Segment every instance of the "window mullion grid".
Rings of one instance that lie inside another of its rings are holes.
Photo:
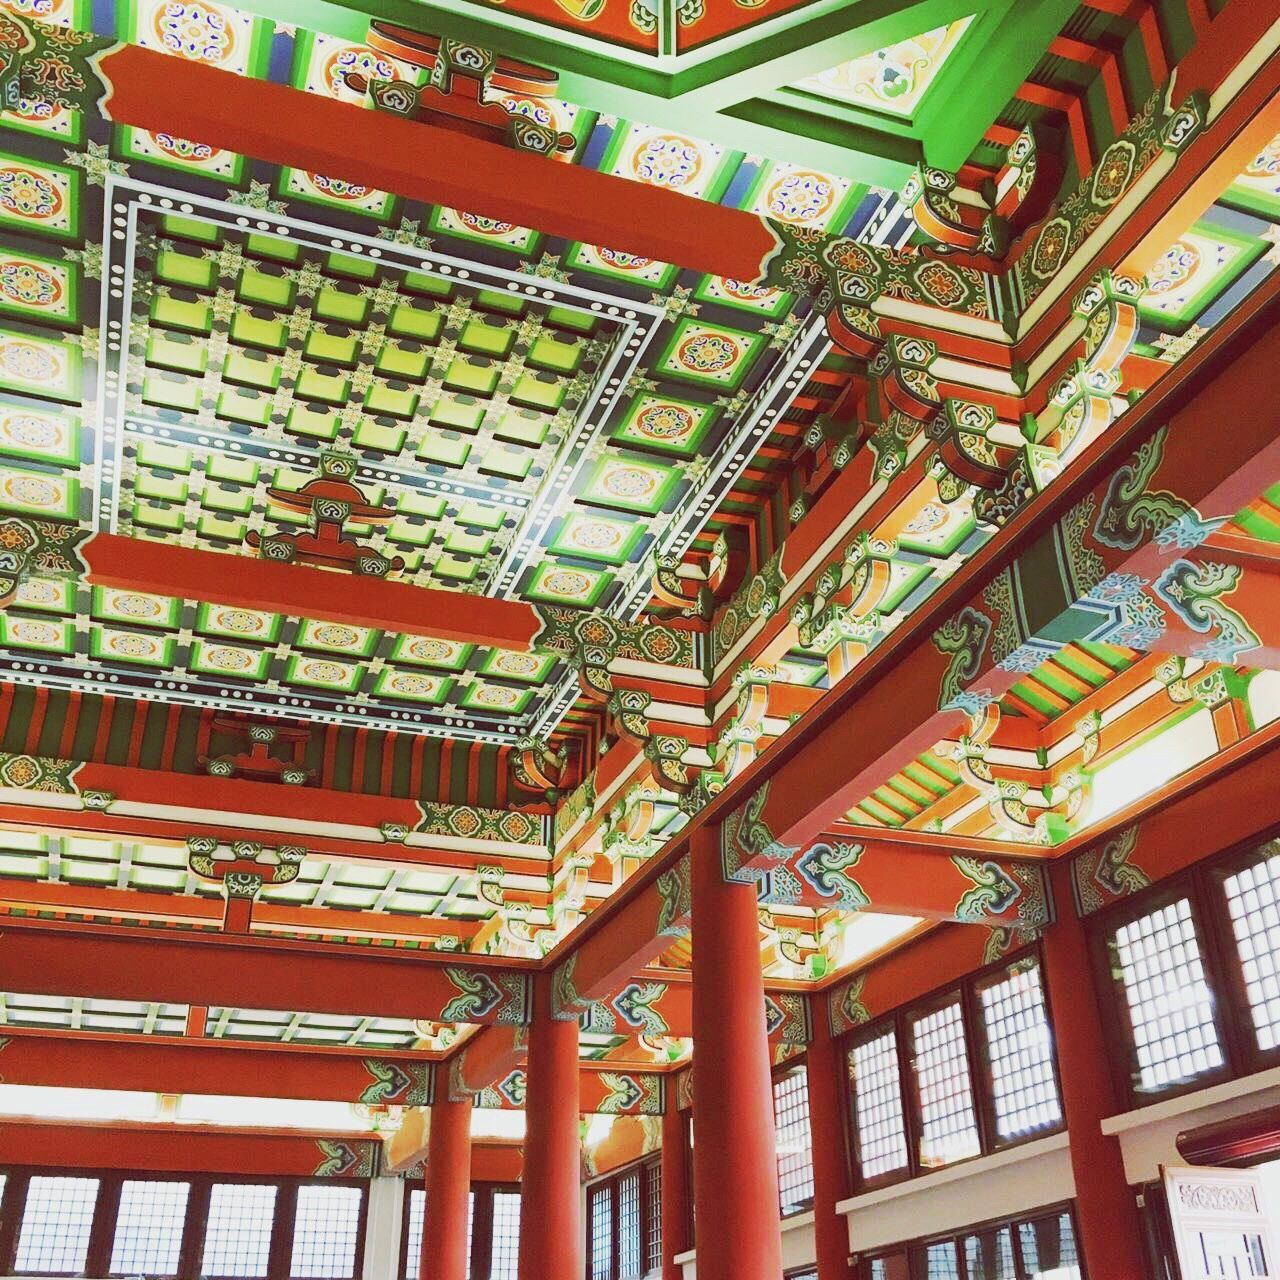
[[[908,1164],[907,1178],[918,1177],[921,1172],[920,1151],[922,1142],[923,1122],[919,1092],[916,1086],[908,1032],[908,1020],[904,1010],[899,1009],[892,1017],[898,1063],[898,1081],[902,1104]]]
[[[1235,927],[1228,908],[1225,881],[1229,876],[1261,860],[1237,860],[1222,868],[1198,869],[1192,878],[1191,899],[1192,918],[1205,942],[1203,960],[1208,984],[1214,1000],[1214,1014],[1225,1056],[1233,1076],[1247,1074],[1273,1062],[1277,1051],[1266,1052],[1259,1047],[1245,981],[1242,960],[1236,938]]]
[[[991,1075],[983,1047],[979,1042],[978,1028],[983,1025],[974,982],[969,978],[961,984],[960,995],[961,1015],[971,1095],[973,1099],[981,1155],[989,1154],[998,1146]]]

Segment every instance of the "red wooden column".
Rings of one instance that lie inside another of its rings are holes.
[[[836,1205],[850,1194],[850,1182],[845,1143],[843,1139],[844,1113],[841,1094],[845,1087],[845,1071],[841,1053],[831,1034],[827,997],[816,996],[811,999],[812,1036],[805,1059],[809,1100],[814,1190],[815,1239],[818,1280],[849,1280],[849,1230],[846,1218],[836,1212]]]
[[[431,1105],[425,1180],[425,1208],[422,1238],[420,1280],[468,1280],[468,1217],[471,1159],[471,1100],[460,1101],[440,1100]]]
[[[583,1273],[583,1244],[580,1202],[581,1190],[578,1036],[577,1020],[557,1020],[551,1014],[551,973],[534,976],[533,1022],[529,1028],[526,1076],[526,1129],[518,1268],[519,1280],[577,1280]]]
[[[688,1237],[689,1206],[688,1199],[688,1165],[684,1114],[678,1109],[672,1088],[668,1095],[662,1123],[661,1183],[662,1280],[683,1280],[683,1268],[673,1260],[689,1248]]]
[[[1050,1005],[1076,1193],[1077,1219],[1084,1265],[1091,1280],[1127,1280],[1145,1274],[1144,1248],[1135,1198],[1127,1182],[1119,1141],[1100,1132],[1100,1121],[1118,1110],[1108,1049],[1099,1020],[1084,925],[1075,911],[1070,878],[1070,859],[1057,859],[1049,871],[1058,918],[1044,933],[1042,945],[1046,988]]]
[[[757,904],[754,887],[723,880],[718,826],[695,831],[691,841],[691,882],[694,949],[692,986],[694,1143],[697,1269],[699,1280],[778,1280],[782,1272],[779,1198],[769,1045],[767,1037]]]

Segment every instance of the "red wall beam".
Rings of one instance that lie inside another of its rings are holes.
[[[222,1040],[140,1037],[126,1039],[94,1033],[76,1032],[49,1033],[6,1026],[0,1041],[0,1075],[5,1083],[70,1088],[91,1088],[357,1102],[376,1079],[364,1065],[366,1057],[399,1066],[407,1075],[433,1071],[433,1065],[423,1057],[294,1046],[248,1046]]]
[[[283,564],[248,555],[223,554],[115,534],[96,533],[79,550],[89,567],[88,581],[95,585],[186,598],[197,588],[202,601],[304,617],[320,618],[379,629],[519,651],[528,650],[542,625],[536,610],[527,603],[473,595],[364,576],[344,575],[305,565]],[[193,65],[161,56],[161,61],[187,69]],[[325,101],[307,93],[298,95],[310,101]],[[261,84],[231,76],[235,83]]]
[[[519,962],[444,953],[369,952],[365,949],[287,940],[234,938],[212,934],[196,937],[126,927],[56,926],[12,918],[0,932],[0,966],[7,988],[25,993],[318,1012],[360,1016],[371,1015],[442,1021],[449,1002],[463,992],[445,973],[449,967],[510,973],[522,967]],[[487,1022],[515,1013],[508,998],[503,998],[487,1012],[470,1014],[470,1021]]]
[[[341,178],[431,204],[457,208],[574,240],[601,245],[716,275],[752,280],[777,245],[763,218],[673,192],[517,150],[386,113],[373,116],[361,107],[127,45],[105,54],[98,66],[110,89],[104,108],[112,120],[151,131],[165,131],[263,160]]]

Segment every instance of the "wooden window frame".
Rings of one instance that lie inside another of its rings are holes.
[[[1266,860],[1262,849],[1280,833],[1277,827],[1263,835],[1254,836],[1149,887],[1105,907],[1086,919],[1095,988],[1104,1032],[1127,1051],[1112,1057],[1113,1082],[1119,1099],[1131,1110],[1280,1065],[1280,1044],[1268,1051],[1259,1047],[1245,987],[1243,969],[1228,908],[1224,880],[1247,867]],[[1201,946],[1205,980],[1210,990],[1215,1028],[1224,1057],[1223,1067],[1156,1090],[1140,1090],[1135,1083],[1137,1065],[1132,1030],[1124,1007],[1121,983],[1112,970],[1110,941],[1117,929],[1182,897],[1189,899],[1192,920]]]
[[[584,1276],[590,1280],[594,1273],[594,1260],[592,1256],[594,1201],[595,1193],[605,1190],[609,1193],[611,1216],[611,1248],[612,1264],[607,1280],[640,1280],[656,1273],[646,1265],[648,1231],[655,1209],[660,1214],[660,1206],[655,1206],[650,1202],[649,1166],[660,1165],[661,1155],[651,1155],[631,1162],[587,1184],[585,1188],[586,1207],[585,1220]],[[638,1277],[622,1276],[620,1270],[620,1235],[619,1188],[622,1180],[633,1175],[637,1176],[639,1184],[639,1210],[638,1231],[639,1255],[643,1269]]]
[[[998,1138],[988,1034],[978,992],[980,986],[1030,960],[1040,969],[1046,1020],[1052,1041],[1054,1023],[1049,990],[1043,976],[1043,956],[1036,942],[958,979],[946,983],[914,1000],[841,1036],[838,1045],[845,1074],[842,1104],[844,1108],[843,1125],[852,1181],[858,1191],[874,1190],[1005,1151],[1062,1131],[1065,1127],[1065,1113],[1056,1125],[1046,1126],[1012,1138]],[[964,1036],[965,1056],[980,1147],[975,1155],[940,1166],[924,1166],[919,1158],[923,1124],[910,1028],[912,1020],[953,1003],[959,1003]],[[848,1060],[851,1049],[894,1031],[907,1161],[905,1167],[868,1178],[863,1175],[853,1084],[849,1076]],[[1062,1113],[1062,1090],[1055,1043],[1050,1056],[1053,1080]]]
[[[121,1188],[124,1181],[177,1182],[190,1184],[176,1275],[166,1280],[244,1280],[239,1277],[217,1277],[203,1271],[203,1246],[207,1230],[211,1192],[214,1185],[267,1185],[276,1187],[266,1280],[293,1280],[291,1266],[298,1188],[307,1185],[358,1188],[362,1194],[351,1277],[331,1277],[326,1280],[361,1280],[370,1205],[368,1179],[339,1179],[243,1174],[215,1174],[174,1171],[52,1167],[40,1165],[12,1165],[2,1168],[7,1177],[0,1209],[0,1274],[13,1275],[20,1228],[25,1211],[28,1185],[32,1176],[94,1178],[99,1182],[83,1275],[111,1278],[110,1263],[117,1226]],[[28,1273],[51,1278],[68,1273]]]
[[[807,1062],[804,1056],[798,1056],[774,1067],[771,1073],[771,1094],[775,1124],[777,1120],[777,1104],[776,1095],[773,1091],[780,1078],[798,1072],[805,1076],[806,1106],[809,1112],[810,1163],[810,1178],[812,1182],[812,1101],[808,1096]],[[779,1211],[783,1221],[812,1210],[815,1202],[813,1196],[784,1213],[781,1198],[781,1185],[779,1185]],[[780,1158],[775,1149],[775,1157]]]
[[[873,1262],[889,1259],[898,1260],[906,1256],[908,1280],[927,1280],[927,1269],[923,1255],[929,1245],[955,1244],[960,1280],[967,1280],[968,1269],[962,1246],[964,1238],[980,1233],[1009,1229],[1012,1238],[1014,1267],[1016,1280],[1031,1280],[1022,1257],[1019,1229],[1024,1225],[1068,1215],[1071,1220],[1081,1280],[1089,1280],[1085,1262],[1079,1246],[1079,1233],[1074,1201],[1067,1201],[1041,1207],[1019,1215],[995,1218],[967,1225],[961,1229],[914,1238],[859,1255],[854,1266],[854,1274],[858,1280],[868,1280]]]
[[[469,1245],[471,1260],[470,1280],[487,1280],[492,1264],[493,1197],[499,1193],[520,1194],[520,1183],[472,1181],[469,1191],[475,1196]],[[401,1210],[401,1228],[399,1250],[399,1280],[410,1280],[408,1257],[409,1217],[412,1191],[421,1189],[425,1193],[425,1188],[406,1183]],[[426,1206],[424,1198],[424,1228]]]

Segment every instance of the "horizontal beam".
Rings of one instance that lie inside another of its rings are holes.
[[[1052,913],[1046,874],[1041,864],[1002,857],[977,857],[875,840],[861,840],[824,836],[766,874],[759,882],[759,901],[771,905],[800,906],[817,910],[870,911],[909,915],[944,921],[1030,928],[1046,925]]]
[[[115,1169],[156,1173],[365,1178],[382,1172],[380,1139],[349,1134],[320,1136],[310,1133],[226,1131],[164,1123],[103,1124],[27,1121],[7,1118],[0,1126],[0,1166],[38,1164],[57,1169]],[[506,1142],[474,1142],[471,1151],[471,1176],[474,1181],[515,1182],[520,1179],[523,1163],[521,1146]]]
[[[403,1018],[426,1021],[523,1024],[530,1017],[526,974],[516,962],[469,956],[464,964],[445,953],[371,952],[365,948],[289,940],[256,939],[120,927],[62,926],[9,917],[0,931],[0,966],[6,989],[31,994]]]
[[[825,992],[832,1032],[837,1034],[893,1011],[959,979],[999,958],[1008,940],[1004,931],[943,926],[854,972],[840,976]],[[820,1002],[815,1000],[815,1012],[820,1011]]]
[[[423,1105],[431,1101],[434,1065],[423,1058],[284,1045],[245,1045],[219,1039],[152,1036],[125,1038],[86,1032],[51,1033],[6,1026],[0,1028],[0,1077],[7,1084],[86,1089],[100,1088],[161,1093],[190,1093],[380,1104]]]
[[[1246,742],[1233,754],[1232,767],[1200,785],[1192,785],[1085,847],[1072,859],[1073,883],[1077,909],[1084,915],[1178,873],[1200,861],[1239,844],[1268,837],[1280,822],[1280,790],[1275,785],[1280,759],[1279,734],[1273,732],[1250,751]]]
[[[156,1123],[101,1123],[29,1122],[7,1118],[0,1126],[0,1165],[39,1165],[61,1169],[116,1169],[157,1173],[366,1178],[378,1173],[382,1143],[378,1138],[347,1134],[252,1132]]]
[[[565,238],[601,245],[716,275],[753,281],[778,245],[764,218],[709,202],[695,202],[678,193],[528,153],[384,112],[371,128],[371,115],[362,107],[124,44],[103,55],[96,65],[109,90],[104,109],[115,122],[148,130],[168,132],[272,163],[304,169],[434,205],[457,208]]]
[[[91,585],[189,599],[194,591],[203,602],[345,623],[394,632],[524,652],[531,648],[544,623],[535,608],[528,603],[462,593],[365,576],[341,575],[320,568],[269,561],[255,556],[220,553],[151,540],[98,532],[78,549],[89,568],[87,580]]]
[[[431,805],[425,818],[423,805],[411,799],[127,766],[85,762],[73,768],[67,790],[0,788],[0,823],[96,833],[116,839],[185,841],[190,834],[226,834],[226,838],[249,839],[270,845],[296,844],[319,856],[454,867],[501,863],[506,869],[530,875],[547,875],[549,865],[547,844],[446,835],[450,805]],[[67,763],[30,756],[45,769],[37,780],[45,783]],[[110,799],[105,807],[79,807],[95,796]],[[540,815],[528,815],[528,833],[538,835]],[[499,812],[472,808],[471,818]]]

